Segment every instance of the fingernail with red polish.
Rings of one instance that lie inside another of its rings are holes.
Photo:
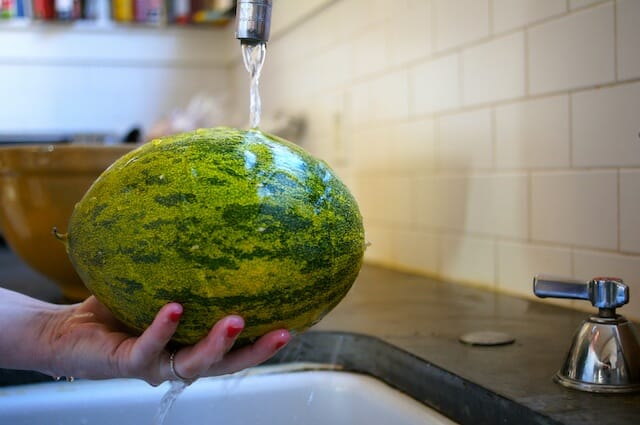
[[[230,325],[227,329],[227,337],[230,338],[234,338],[240,334],[240,333],[243,329],[243,327],[241,327]]]
[[[178,322],[180,319],[182,315],[182,312],[180,311],[174,311],[169,314],[169,319],[173,322]]]

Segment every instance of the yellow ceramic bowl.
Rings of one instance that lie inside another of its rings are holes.
[[[14,146],[0,147],[0,227],[10,248],[32,268],[50,278],[59,285],[65,298],[70,302],[84,299],[89,293],[69,261],[64,245],[53,236],[52,229],[56,226],[61,233],[67,232],[67,225],[75,204],[80,200],[93,181],[112,163],[121,156],[132,149],[134,145],[38,145]]]

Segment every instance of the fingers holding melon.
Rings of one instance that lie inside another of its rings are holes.
[[[200,377],[213,376],[237,372],[243,369],[257,365],[267,360],[280,350],[290,340],[291,336],[287,330],[282,329],[269,332],[254,343],[231,351],[232,347],[245,326],[243,318],[236,315],[230,315],[217,322],[212,328],[206,338],[193,345],[181,348],[173,354],[173,366],[176,375],[187,381],[192,381]],[[138,341],[139,354],[149,358],[166,357],[165,347],[170,341],[173,333],[177,327],[176,314],[182,315],[182,307],[176,303],[172,303],[161,310],[152,324],[141,336]],[[177,378],[171,370],[167,370],[166,361],[160,366],[160,374],[166,376],[169,380]]]
[[[241,347],[230,352],[220,361],[211,365],[206,375],[214,376],[232,373],[260,364],[272,357],[290,341],[292,335],[286,330],[281,329],[269,332],[257,340],[255,343]]]

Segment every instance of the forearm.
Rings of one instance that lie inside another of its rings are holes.
[[[0,323],[5,324],[0,336],[0,368],[33,370],[54,376],[71,376],[79,378],[100,379],[119,377],[140,378],[156,385],[167,379],[175,379],[177,373],[171,373],[169,353],[166,348],[178,325],[184,308],[176,303],[169,303],[162,307],[149,327],[140,335],[132,335],[123,324],[116,319],[108,309],[92,296],[81,303],[73,305],[58,305],[46,303],[8,290],[0,288]],[[253,345],[229,352],[244,324],[242,318],[235,316],[227,316],[216,323],[207,336],[195,345],[181,348],[175,355],[177,372],[188,378],[231,373],[260,363],[270,357],[289,341],[289,333],[282,329],[270,332],[262,337]]]
[[[8,290],[0,288],[0,323],[4,324],[0,341],[0,367],[12,369],[34,370],[46,373],[52,373],[50,362],[51,356],[49,352],[52,348],[49,343],[46,332],[59,315],[60,311],[66,307],[48,303]]]

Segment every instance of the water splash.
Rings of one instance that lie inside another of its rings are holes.
[[[340,363],[338,363],[338,359],[340,355],[342,352],[342,348],[344,341],[344,335],[339,335],[337,340],[334,346],[331,357],[330,365],[336,366]]]
[[[227,395],[232,395],[234,391],[236,391],[243,380],[247,377],[251,375],[251,370],[252,369],[249,368],[239,371],[227,376],[223,381],[223,392]]]
[[[254,129],[259,127],[261,112],[261,103],[259,91],[259,80],[266,53],[266,43],[259,43],[257,44],[242,44],[242,55],[245,68],[249,73],[251,78],[250,95],[250,127]]]
[[[170,387],[160,401],[160,405],[157,411],[153,421],[153,425],[163,425],[167,416],[178,397],[190,384],[182,381],[170,381]]]

